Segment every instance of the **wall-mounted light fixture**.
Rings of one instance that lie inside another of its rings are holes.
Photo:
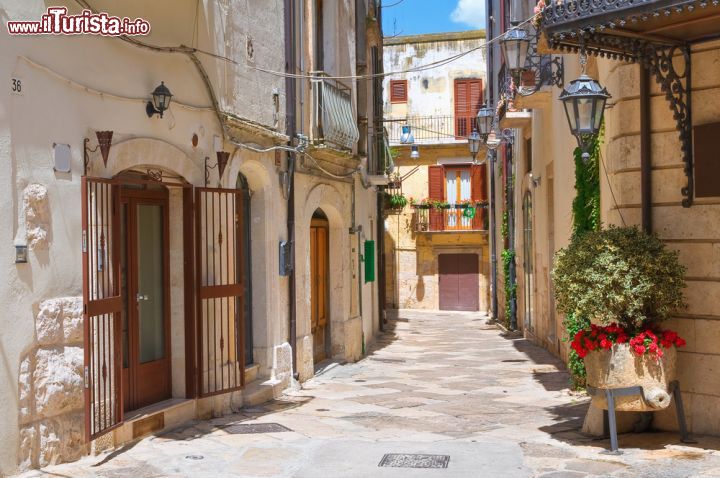
[[[28,256],[27,252],[28,250],[27,245],[21,244],[15,244],[15,264],[24,263],[28,263]]]
[[[541,177],[539,176],[534,176],[533,173],[530,173],[529,175],[529,179],[533,187],[539,187],[541,183]]]
[[[161,85],[157,86],[152,93],[152,101],[148,101],[146,108],[146,114],[151,118],[154,114],[158,114],[162,119],[164,111],[168,109],[172,96],[173,96],[168,88],[161,81]]]
[[[225,151],[216,151],[217,159],[216,165],[210,166],[209,161],[209,157],[205,157],[205,185],[207,186],[209,182],[210,174],[210,170],[217,168],[219,178],[222,178],[227,165],[229,161],[230,153]]]
[[[584,73],[586,58],[584,51],[581,55],[582,75],[577,79],[572,81],[568,87],[563,90],[559,98],[563,102],[571,133],[575,136],[582,151],[582,159],[586,161],[589,157],[589,149],[601,126],[606,102],[611,96],[605,88],[596,81]]]
[[[410,157],[412,159],[419,159],[420,157],[419,149],[417,145],[413,145],[411,148],[411,152]]]
[[[410,144],[414,143],[414,135],[412,134],[411,127],[410,125],[403,125],[401,128],[401,133],[400,140],[401,144]]]
[[[478,153],[480,148],[481,137],[477,130],[474,128],[468,139],[468,143],[473,162],[475,162]]]

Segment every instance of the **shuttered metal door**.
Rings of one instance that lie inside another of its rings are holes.
[[[241,234],[243,223],[242,190],[197,188],[195,197],[196,219],[196,266],[198,362],[198,390],[201,397],[239,389],[244,385],[244,366],[243,273],[243,256]]]
[[[119,270],[119,190],[112,180],[83,177],[81,181],[82,195],[82,252],[83,274],[84,332],[85,427],[87,441],[94,439],[122,423],[121,376],[121,325],[122,301]]]
[[[438,258],[439,278],[439,306],[441,310],[466,311],[479,311],[479,263],[477,254],[440,254]]]

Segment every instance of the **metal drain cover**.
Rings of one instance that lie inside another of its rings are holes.
[[[419,468],[424,468],[428,469],[433,468],[447,468],[449,463],[450,455],[411,454],[385,454],[380,462],[378,466],[381,467]]]
[[[221,427],[226,432],[230,434],[256,434],[269,433],[290,432],[292,430],[282,425],[275,423],[242,424],[239,423],[235,424],[231,424]]]

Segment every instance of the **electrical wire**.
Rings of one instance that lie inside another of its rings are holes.
[[[359,75],[333,76],[324,76],[320,77],[316,75],[301,73],[286,73],[248,65],[248,68],[284,78],[304,79],[345,80],[371,80],[371,79],[421,71],[437,68],[443,66],[478,50],[486,49],[491,45],[501,40],[505,35],[509,31],[518,29],[534,20],[540,13],[530,17],[524,21],[479,46],[458,54],[433,62],[404,70],[398,71]]]
[[[623,226],[627,226],[621,210],[617,202],[612,186],[610,182],[609,177],[602,153],[602,152],[598,147],[599,154],[599,158],[603,168],[608,186],[612,197],[615,208],[618,212],[620,216]]]

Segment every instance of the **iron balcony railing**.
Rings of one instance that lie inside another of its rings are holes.
[[[382,128],[368,134],[368,172],[372,175],[388,175],[394,170],[394,163],[388,140],[386,128]]]
[[[352,150],[358,141],[360,136],[355,115],[353,111],[351,89],[338,81],[328,78],[324,72],[314,72],[311,80],[312,98],[311,123],[312,127],[312,140],[314,144],[326,144],[342,149]]]
[[[450,206],[442,208],[433,208],[415,207],[413,214],[413,221],[415,232],[444,232],[467,231],[487,231],[488,227],[486,209],[487,205],[469,206]],[[467,211],[468,208],[475,208],[474,214]]]
[[[389,142],[393,145],[403,144],[402,137],[402,126],[410,126],[414,140],[414,144],[434,144],[443,143],[466,142],[469,135],[477,126],[477,119],[476,115],[460,116],[409,116],[398,118],[386,118],[385,120],[388,131]]]

